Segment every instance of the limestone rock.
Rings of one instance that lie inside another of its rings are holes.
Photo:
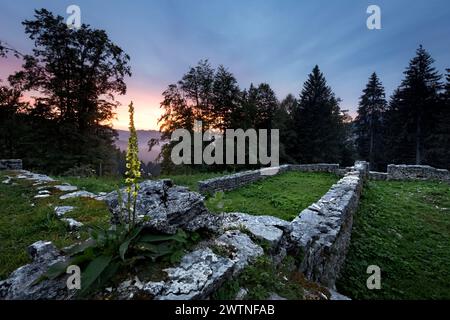
[[[61,201],[62,200],[74,198],[81,197],[90,198],[94,198],[98,197],[94,194],[90,192],[86,191],[78,191],[70,193],[60,196]]]
[[[274,301],[278,300],[282,301],[280,300],[287,300],[286,298],[282,297],[276,293],[271,293],[267,300],[274,300]]]
[[[59,218],[72,211],[76,208],[72,206],[56,206],[54,209],[56,216],[59,217]]]
[[[67,225],[70,231],[75,231],[83,227],[83,224],[80,222],[74,219],[70,218],[62,218],[61,221],[65,222]]]
[[[290,223],[278,218],[270,216],[258,216],[241,213],[235,213],[213,214],[208,213],[197,217],[190,221],[186,228],[190,231],[196,231],[200,229],[205,229],[219,234],[224,232],[227,230],[236,230],[245,229],[257,239],[267,241],[273,249],[278,246],[285,232],[289,233],[290,227]]]
[[[34,198],[37,199],[47,198],[51,196],[50,194],[37,194],[39,195],[35,195]]]
[[[18,179],[22,179],[32,181],[34,181],[39,184],[43,184],[56,181],[54,179],[46,175],[33,173],[29,171],[25,170],[20,170],[19,173],[20,173],[17,177]]]
[[[169,279],[166,283],[161,294],[156,296],[155,299],[160,300],[186,300],[206,298],[218,288],[232,273],[234,264],[232,260],[217,255],[209,248],[197,250],[183,257],[179,267],[166,269]]]
[[[1,182],[4,184],[10,184],[12,180],[12,178],[8,176],[4,177],[7,178]]]
[[[65,192],[72,192],[77,190],[79,189],[75,186],[74,186],[67,184],[63,184],[65,185],[55,185],[54,188],[60,191]]]
[[[234,300],[242,300],[247,296],[248,292],[248,290],[244,288],[240,288]]]
[[[184,187],[174,186],[170,180],[148,180],[141,183],[137,198],[136,211],[136,215],[139,223],[145,226],[164,233],[174,234],[178,228],[185,226],[190,220],[199,215],[207,212],[203,202],[204,197],[197,193],[190,191]],[[127,195],[125,189],[121,189],[122,198],[120,203],[117,192],[113,192],[104,197],[112,214],[113,222],[118,222],[121,218],[126,221],[127,217],[125,209],[126,207]]]
[[[253,243],[251,239],[245,234],[239,231],[234,230],[232,231],[228,231],[218,238],[215,243],[219,245],[224,244],[233,247],[235,251],[234,252],[233,260],[235,264],[233,272],[234,274],[238,274],[241,271],[252,261],[256,258],[263,255],[264,253],[263,249],[260,246]]]
[[[208,247],[198,249],[184,256],[178,266],[174,268],[169,268],[165,270],[168,275],[168,279],[164,284],[162,290],[159,285],[155,299],[160,300],[178,300],[203,299],[207,298],[222,285],[224,281],[237,274],[257,257],[263,254],[262,248],[252,242],[248,236],[238,231],[227,231],[213,243],[216,245],[225,245],[232,250],[228,256],[222,256],[214,253],[212,249]]]
[[[20,159],[0,159],[0,170],[21,170],[22,168],[22,160]]]
[[[55,300],[69,299],[74,293],[67,289],[66,282],[66,275],[53,280],[46,280],[35,283],[48,269],[49,266],[65,259],[51,242],[38,241],[28,248],[28,252],[33,261],[29,264],[23,266],[15,270],[8,279],[0,282],[0,299],[13,300]]]
[[[364,180],[368,173],[368,166],[363,163],[359,163],[354,170],[350,171],[340,180],[317,202],[301,212],[299,216],[291,223],[292,229],[289,240],[293,246],[300,249],[304,256],[300,268],[307,278],[333,288],[344,261],[350,240],[353,218],[353,214],[356,212]]]
[[[348,297],[339,293],[334,290],[330,289],[327,290],[330,292],[330,296],[329,300],[345,301],[349,301],[352,300]]]

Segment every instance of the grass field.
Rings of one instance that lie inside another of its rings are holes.
[[[355,299],[450,299],[450,184],[434,182],[409,182],[371,181],[364,190],[358,212],[355,216],[351,244],[341,279],[337,285],[338,291]],[[366,281],[369,275],[365,273],[368,265],[378,265],[381,269],[381,290],[367,290]]]
[[[191,191],[198,191],[198,182],[200,181],[209,179],[229,174],[231,173],[192,173],[194,174],[178,175],[164,175],[160,177],[157,177],[157,179],[163,179],[165,178],[170,179],[177,185],[184,186],[188,187]]]
[[[240,212],[258,215],[272,215],[287,220],[292,220],[304,209],[321,198],[338,179],[336,175],[325,173],[288,172],[246,186],[229,192],[222,193],[218,193],[213,197],[209,198],[206,203],[208,208],[214,212]]]
[[[15,269],[29,262],[26,248],[31,244],[39,240],[51,241],[60,248],[67,246],[88,237],[88,229],[92,226],[109,227],[110,214],[105,203],[87,198],[79,198],[60,200],[59,197],[62,193],[52,189],[52,194],[49,198],[37,199],[33,198],[38,192],[32,182],[14,178],[15,185],[0,183],[0,280],[5,278]],[[89,178],[67,177],[56,177],[59,183],[69,183],[87,191],[96,193],[103,192],[110,192],[116,190],[123,185],[123,179],[115,177],[93,177]],[[84,227],[77,233],[69,233],[65,224],[54,215],[54,206],[75,206],[75,210],[64,216],[68,218],[72,218],[83,223]],[[201,173],[183,176],[169,176],[163,177],[172,179],[175,184],[186,186],[192,190],[196,190],[198,181],[222,175],[221,174]],[[5,180],[5,175],[14,176],[13,172],[0,172],[0,181]]]
[[[55,245],[61,248],[88,237],[87,227],[94,226],[107,227],[109,222],[109,212],[105,203],[91,199],[79,198],[60,200],[59,196],[63,193],[53,190],[51,197],[40,199],[33,198],[37,193],[36,187],[29,181],[16,179],[12,180],[16,185],[0,184],[0,280],[5,278],[18,267],[29,262],[26,248],[31,244],[39,240],[53,241]],[[55,216],[53,207],[62,205],[77,207],[74,211],[67,213],[65,217],[76,219],[85,225],[80,232],[74,233],[68,232],[66,225]],[[4,180],[5,173],[0,173],[0,180]]]

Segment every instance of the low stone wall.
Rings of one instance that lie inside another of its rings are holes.
[[[277,167],[269,168],[265,168],[257,170],[241,172],[234,174],[198,182],[199,192],[203,194],[213,194],[218,191],[228,191],[233,190],[254,182],[264,179],[273,175],[267,174],[274,171],[275,175],[290,171],[313,172],[323,172],[334,173],[339,175],[343,175],[341,171],[346,169],[340,169],[338,164],[311,164],[293,165],[289,164]]]
[[[420,165],[388,165],[387,172],[387,180],[429,180],[446,181],[450,182],[450,171],[443,169],[438,169],[430,166]]]
[[[364,182],[368,176],[368,162],[356,162],[354,167],[325,194],[320,200],[301,212],[299,216],[291,222],[292,230],[287,241],[292,245],[291,250],[301,251],[303,258],[300,269],[308,279],[315,281],[334,289],[335,283],[345,259],[350,241],[353,219],[353,215],[357,209]]]
[[[383,172],[379,172],[371,171],[369,173],[369,179],[374,180],[387,180],[387,178],[388,174]]]
[[[0,170],[22,170],[22,160],[18,159],[0,159]]]

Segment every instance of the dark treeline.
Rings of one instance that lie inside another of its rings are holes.
[[[385,97],[385,91],[376,73],[372,74],[360,100],[357,118],[354,122],[356,138],[356,144],[359,158],[370,161],[373,169],[384,170],[389,163],[404,164],[424,164],[442,168],[450,168],[450,116],[449,93],[449,70],[447,70],[446,83],[442,81],[442,76],[433,66],[434,61],[428,52],[420,45],[404,73],[404,79],[400,85],[394,92],[388,103]]]
[[[207,61],[200,61],[197,66],[190,69],[178,83],[170,85],[163,94],[164,99],[161,105],[165,112],[160,119],[162,139],[170,139],[174,130],[182,128],[194,133],[193,120],[202,120],[203,130],[211,129],[223,134],[226,129],[280,129],[280,163],[300,163],[329,162],[349,164],[353,161],[353,146],[347,141],[350,125],[349,117],[339,106],[339,100],[328,85],[318,66],[314,68],[306,81],[298,99],[289,94],[283,101],[279,102],[274,92],[266,82],[256,86],[252,84],[248,89],[241,90],[238,86],[235,77],[223,65],[214,70]],[[161,155],[163,171],[186,170],[186,166],[174,166],[170,157],[172,148],[177,142],[165,144]],[[253,167],[248,165],[198,165],[187,166],[188,170],[192,168],[210,170],[236,170]]]
[[[265,83],[242,90],[238,86],[235,77],[221,65],[215,71],[207,61],[201,61],[187,72],[178,83],[170,85],[163,95],[165,100],[161,103],[164,113],[160,120],[163,137],[169,140],[174,129],[184,128],[193,133],[193,119],[202,120],[204,129],[212,129],[223,133],[225,128],[234,129],[280,129],[280,163],[339,163],[344,166],[352,164],[355,159],[368,160],[373,170],[385,171],[388,163],[407,164],[426,164],[442,168],[450,168],[450,132],[449,75],[447,69],[446,84],[441,81],[442,77],[434,68],[431,56],[420,46],[406,70],[404,79],[389,101],[387,101],[384,88],[376,73],[371,75],[360,99],[357,118],[353,121],[346,111],[339,108],[340,99],[336,97],[318,66],[314,68],[297,96],[290,94],[280,103],[269,85]],[[175,142],[163,146],[162,165],[164,171],[186,170],[186,166],[174,166],[169,157]],[[209,166],[195,165],[196,169],[213,170],[235,170],[250,166]]]
[[[98,174],[117,173],[124,154],[118,151],[114,145],[116,134],[111,125],[117,103],[114,99],[114,94],[125,94],[126,88],[124,78],[131,75],[128,56],[110,40],[104,31],[92,29],[88,26],[84,25],[78,30],[68,28],[62,17],[43,9],[35,11],[35,19],[23,21],[25,32],[34,43],[33,54],[24,55],[10,48],[4,43],[0,43],[0,57],[6,58],[9,53],[23,59],[22,69],[8,78],[9,85],[0,82],[0,158],[22,158],[27,168],[58,174],[68,172],[75,174],[79,172],[84,174],[93,170]],[[34,98],[27,101],[21,97],[26,93]]]
[[[202,120],[204,130],[210,129],[222,134],[227,129],[280,129],[280,163],[339,163],[344,166],[351,165],[355,159],[370,161],[373,170],[385,170],[388,163],[426,164],[442,168],[450,168],[450,72],[444,78],[433,66],[434,60],[421,46],[404,72],[404,79],[391,97],[387,100],[382,82],[375,72],[371,75],[360,99],[357,118],[353,120],[340,106],[340,101],[328,84],[319,67],[315,66],[299,91],[279,101],[269,84],[263,83],[241,89],[232,73],[224,67],[213,68],[206,59],[191,69],[176,83],[171,85],[163,92],[163,114],[159,120],[163,139],[169,140],[175,129],[186,129],[193,135],[195,120]],[[21,54],[0,41],[0,59],[15,56],[23,60],[22,69],[9,77],[7,82],[0,82],[0,158],[22,158],[27,168],[58,174],[94,171],[98,174],[116,174],[124,171],[124,154],[115,147],[116,132],[111,125],[117,103],[113,96],[126,93],[125,77],[131,76],[128,55],[109,39],[105,31],[93,29],[86,25],[77,30],[68,28],[61,17],[42,9],[36,11],[34,20],[24,20],[25,33],[34,43],[32,54]],[[167,173],[194,170],[230,171],[255,167],[258,165],[204,165],[174,166],[170,157],[174,142],[170,142],[162,146],[161,167]],[[143,169],[154,174],[159,172],[159,164],[148,164]],[[26,100],[24,96],[35,98]]]

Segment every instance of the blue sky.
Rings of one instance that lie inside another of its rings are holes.
[[[31,41],[26,38],[20,21],[32,18],[33,9],[45,7],[56,14],[67,16],[65,12],[68,5],[75,4],[81,7],[82,22],[107,31],[111,39],[124,49],[131,57],[132,78],[128,79],[128,95],[118,99],[126,104],[133,98],[137,111],[137,125],[141,128],[156,128],[156,119],[160,113],[159,105],[162,91],[171,83],[176,82],[189,67],[206,57],[214,65],[222,64],[235,74],[242,89],[253,83],[268,82],[281,100],[288,93],[298,94],[305,79],[315,64],[319,65],[336,95],[342,99],[341,108],[356,111],[359,96],[373,70],[378,73],[389,95],[401,81],[403,72],[419,44],[423,44],[436,60],[436,67],[442,72],[450,66],[450,0],[411,1],[315,0],[302,1],[298,0],[174,0],[142,1],[88,0],[56,1],[0,0],[0,38],[25,53],[31,49]],[[372,4],[380,6],[382,15],[382,30],[368,30],[366,26],[367,7]],[[20,61],[15,61],[0,59],[0,79],[20,66]],[[124,127],[126,123],[126,107],[118,109],[117,127]]]

